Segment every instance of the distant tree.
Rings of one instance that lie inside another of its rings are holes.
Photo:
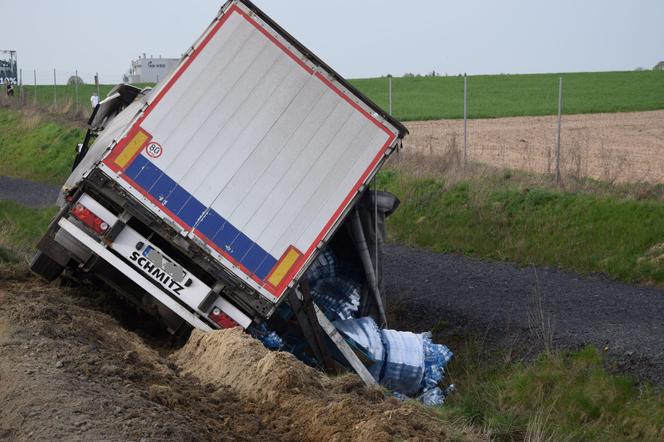
[[[633,70],[637,72],[644,71],[645,71],[645,68],[641,67],[638,67]]]
[[[70,76],[67,82],[67,85],[75,85],[77,84],[82,85],[86,83],[79,77],[79,76],[73,75],[74,76]]]
[[[403,78],[414,78],[415,76],[415,74],[411,73],[405,73],[403,76]]]
[[[662,61],[658,63],[658,64],[653,67],[653,70],[657,70],[664,71],[664,61]]]

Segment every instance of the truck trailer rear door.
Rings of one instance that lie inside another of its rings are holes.
[[[288,288],[304,271],[320,245],[327,239],[355,198],[385,159],[396,147],[405,130],[378,110],[247,1],[234,0],[227,3],[209,28],[183,59],[173,74],[155,89],[145,108],[105,158],[101,168],[148,207],[205,249],[245,283],[273,302],[278,302]]]

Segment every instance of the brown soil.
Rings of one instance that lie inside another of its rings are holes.
[[[195,331],[184,348],[175,355],[175,361],[184,371],[219,389],[231,388],[242,396],[261,403],[272,416],[271,422],[274,430],[292,440],[326,441],[339,440],[448,440],[453,434],[442,420],[435,417],[433,413],[414,403],[403,403],[385,394],[381,389],[367,389],[355,375],[330,378],[304,365],[288,353],[270,351],[238,329],[205,334]]]
[[[195,333],[183,349],[171,356],[172,347],[163,336],[147,333],[142,325],[134,332],[127,330],[127,316],[136,316],[108,295],[93,291],[66,289],[42,284],[24,271],[0,269],[0,440],[376,440],[410,439],[414,440],[479,439],[475,435],[439,418],[419,405],[399,402],[378,391],[365,389],[353,375],[331,379],[301,364],[288,354],[268,352],[262,345],[237,330],[207,335]]]
[[[578,115],[564,116],[562,122],[561,147],[561,170],[564,175],[578,178],[589,177],[610,182],[664,182],[664,111]],[[524,117],[468,120],[468,157],[470,161],[486,163],[494,166],[525,170],[537,173],[555,173],[556,162],[557,117]],[[442,120],[406,123],[412,134],[404,140],[406,149],[417,152],[445,154],[451,150],[463,152],[463,120]]]

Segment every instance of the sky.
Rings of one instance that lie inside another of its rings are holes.
[[[664,59],[664,0],[499,0],[332,0],[253,0],[259,7],[347,79],[426,72],[482,74],[632,70],[639,67],[650,68]],[[178,58],[201,34],[220,9],[223,0],[104,0],[0,0],[0,49],[18,50],[19,66],[32,77],[32,69],[38,69],[40,83],[52,78],[54,67],[63,79],[76,69],[86,81],[98,71],[102,82],[119,82],[133,59],[142,53]]]

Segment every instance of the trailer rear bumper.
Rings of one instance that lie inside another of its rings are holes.
[[[197,316],[182,306],[145,277],[109,250],[103,245],[95,240],[82,230],[65,218],[61,218],[57,224],[65,231],[74,237],[99,257],[115,268],[168,308],[174,312],[194,327],[203,331],[212,331],[211,327]]]

